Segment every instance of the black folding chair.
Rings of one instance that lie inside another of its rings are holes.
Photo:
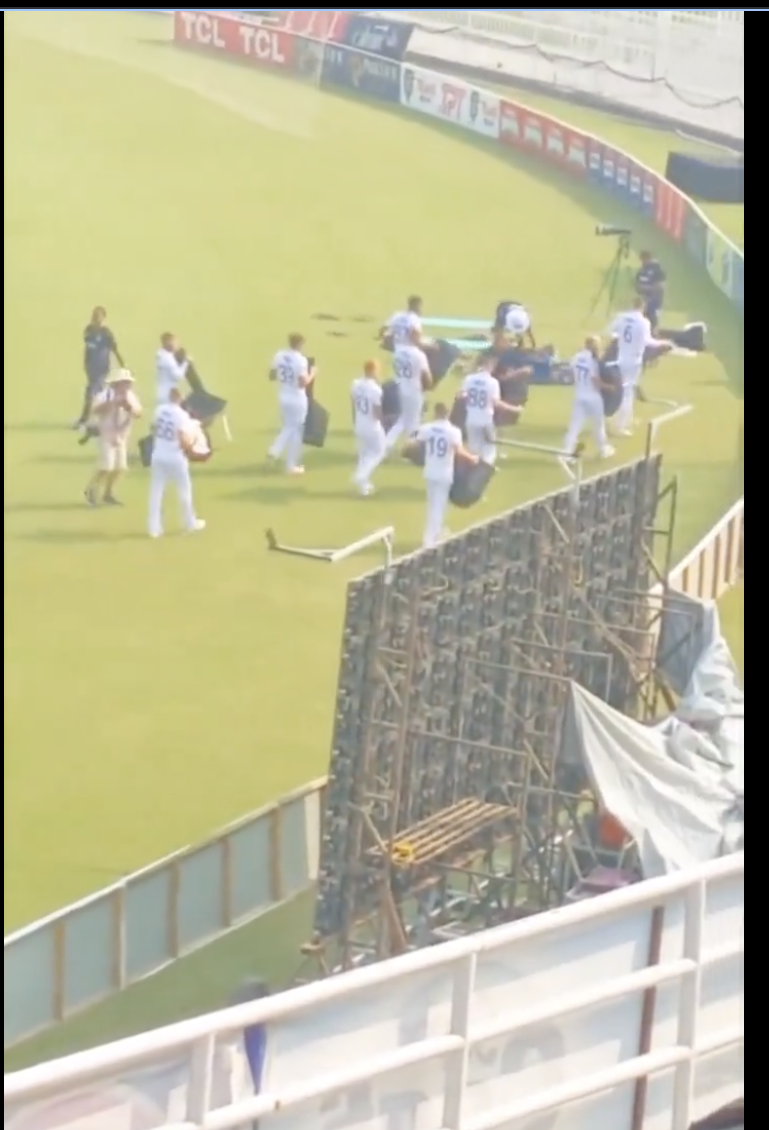
[[[454,479],[450,494],[450,501],[457,508],[466,509],[470,508],[479,502],[484,495],[490,481],[495,473],[495,467],[482,461],[476,464],[472,464],[458,460],[455,469]]]
[[[308,400],[308,411],[304,427],[304,443],[308,446],[318,448],[324,448],[330,421],[330,414],[316,399],[312,398]]]

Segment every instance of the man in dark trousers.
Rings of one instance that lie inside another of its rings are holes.
[[[93,311],[90,321],[84,331],[84,364],[86,379],[86,385],[81,413],[74,425],[76,431],[87,427],[94,398],[103,390],[106,379],[111,369],[113,355],[119,368],[126,368],[111,329],[106,324],[107,313],[105,307],[97,306]]]
[[[635,292],[645,300],[644,316],[649,320],[652,331],[656,330],[659,324],[660,313],[664,302],[665,293],[666,273],[657,259],[648,251],[642,251],[640,255],[640,266],[635,277]]]

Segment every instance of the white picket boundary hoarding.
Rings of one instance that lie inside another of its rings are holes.
[[[380,1130],[398,1125],[423,1130],[632,1130],[641,1094],[644,1107],[643,1130],[687,1130],[692,1121],[743,1095],[744,856],[739,854],[681,873],[313,984],[261,1001],[192,1020],[5,1077],[5,1130],[237,1130],[258,1119],[260,1130]],[[262,1025],[267,1048],[258,1095],[254,1094],[241,1033]]]

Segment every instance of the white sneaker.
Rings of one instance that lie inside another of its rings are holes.
[[[193,525],[188,529],[188,533],[200,532],[206,528],[206,524],[205,520],[196,519]]]
[[[621,437],[631,437],[635,434],[632,428],[624,428],[619,430],[618,430],[616,434]]]
[[[615,448],[610,445],[605,446],[600,453],[600,458],[605,460],[613,457],[616,453]]]
[[[359,490],[362,497],[370,497],[375,493],[375,489],[373,485],[369,483],[360,485]]]
[[[302,476],[305,472],[305,468],[302,466],[298,466],[292,468],[288,470],[288,474],[294,476]]]
[[[149,536],[153,539],[157,539],[163,536],[162,531],[150,531]]]

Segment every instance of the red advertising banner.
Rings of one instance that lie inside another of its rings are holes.
[[[683,240],[686,216],[686,204],[684,198],[678,189],[662,178],[659,178],[656,205],[656,223],[670,237],[679,242]]]
[[[294,38],[291,34],[280,29],[243,21],[237,18],[217,13],[177,10],[174,14],[174,40],[177,45],[201,48],[240,58],[251,59],[257,64],[281,68],[292,66]]]
[[[540,153],[553,163],[579,176],[587,176],[588,160],[586,135],[542,114],[538,114],[514,103],[502,101],[500,116],[500,137],[502,141],[516,148]]]
[[[344,43],[347,26],[355,13],[350,10],[337,11],[331,10],[288,10],[279,13],[276,22],[278,26],[290,32],[340,44]]]

